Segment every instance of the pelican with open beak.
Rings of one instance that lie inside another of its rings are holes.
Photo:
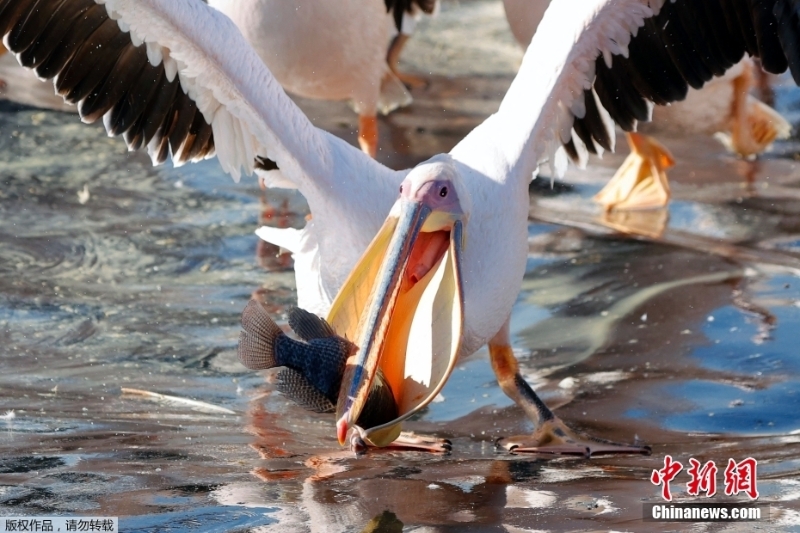
[[[452,372],[460,349],[463,324],[463,297],[460,268],[467,214],[464,207],[466,193],[462,191],[448,161],[437,161],[442,157],[422,165],[409,174],[400,186],[400,196],[381,228],[349,276],[332,305],[328,320],[337,333],[355,342],[360,349],[347,360],[336,411],[337,433],[340,444],[344,444],[352,428],[351,447],[358,450],[362,445],[387,446],[399,438],[401,422],[423,408],[435,398]],[[397,417],[375,427],[363,428],[356,425],[379,370],[393,393],[397,408]]]
[[[515,453],[549,453],[591,455],[598,453],[649,453],[646,447],[609,444],[574,433],[545,405],[525,380],[511,343],[510,317],[526,268],[528,248],[529,183],[540,165],[548,160],[556,173],[564,172],[569,153],[581,162],[592,149],[610,148],[615,123],[628,130],[649,117],[650,103],[665,104],[683,99],[689,87],[698,88],[737,63],[745,53],[760,57],[767,72],[780,73],[788,69],[800,85],[800,58],[796,3],[783,0],[752,2],[701,2],[686,0],[622,0],[552,1],[499,108],[452,149],[409,171],[387,168],[335,136],[316,128],[292,101],[232,21],[202,2],[187,0],[0,0],[0,36],[19,62],[43,79],[55,79],[57,93],[76,106],[85,123],[102,119],[110,135],[123,135],[130,150],[146,147],[155,164],[171,158],[176,165],[213,157],[236,179],[260,166],[267,186],[295,186],[307,200],[314,217],[302,228],[261,228],[259,236],[294,252],[299,306],[315,313],[327,312],[334,331],[359,347],[345,365],[343,389],[339,388],[337,430],[341,441],[360,423],[359,439],[381,446],[392,441],[404,419],[419,411],[438,394],[459,355],[469,355],[488,343],[489,358],[501,389],[522,408],[536,427],[534,434],[498,440],[498,446]],[[386,380],[397,409],[381,419],[360,420],[379,372]],[[389,211],[402,179],[401,199],[383,225],[380,219]]]

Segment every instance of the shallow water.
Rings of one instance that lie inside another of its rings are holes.
[[[246,373],[235,358],[240,313],[253,291],[259,291],[279,317],[295,300],[291,260],[259,242],[252,231],[261,223],[302,226],[307,207],[296,194],[274,191],[264,197],[253,179],[233,184],[213,161],[181,168],[152,168],[146,155],[129,153],[97,127],[82,126],[72,115],[0,103],[0,362],[0,478],[0,515],[120,515],[122,531],[361,531],[373,517],[408,531],[662,531],[665,525],[642,522],[642,503],[660,502],[660,489],[648,481],[667,453],[682,462],[714,460],[722,471],[728,459],[757,458],[760,501],[771,502],[771,522],[758,524],[764,530],[800,530],[800,335],[800,221],[796,204],[800,182],[796,140],[779,144],[773,154],[751,163],[731,159],[714,140],[699,136],[663,140],[681,162],[671,174],[675,199],[667,217],[609,222],[590,201],[625,155],[609,155],[551,189],[548,177],[532,184],[528,271],[513,316],[513,342],[525,376],[568,424],[602,438],[652,445],[652,456],[581,459],[522,457],[494,451],[498,437],[531,432],[532,426],[498,388],[484,349],[461,362],[441,396],[408,428],[452,439],[454,453],[444,456],[382,451],[357,460],[337,447],[331,416],[312,415],[287,402],[270,384],[270,374]],[[502,8],[493,1],[446,5],[441,17],[422,28],[416,70],[431,73],[431,87],[415,93],[415,105],[381,120],[382,161],[399,168],[447,149],[497,106],[520,56],[502,31]],[[299,101],[314,121],[354,141],[355,119],[345,105]],[[489,33],[491,48],[428,47],[438,32],[455,40],[454,24]],[[776,106],[791,118],[800,105],[800,91],[778,81]],[[123,394],[124,387],[204,401],[223,410]],[[670,531],[750,531],[751,526],[670,524]],[[614,232],[624,223],[650,228],[649,236],[633,238]],[[671,485],[678,501],[699,501],[687,495],[685,471]],[[710,501],[748,501],[716,495]]]

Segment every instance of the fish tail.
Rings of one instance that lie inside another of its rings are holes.
[[[323,338],[332,337],[336,335],[333,329],[325,320],[318,316],[303,309],[295,307],[290,310],[288,314],[288,323],[292,330],[302,339],[306,341]]]
[[[253,299],[248,304],[243,311],[242,320],[243,331],[241,332],[238,347],[238,356],[243,365],[252,370],[261,370],[279,366],[276,356],[276,350],[277,340],[285,334],[280,328],[269,316],[263,304]]]

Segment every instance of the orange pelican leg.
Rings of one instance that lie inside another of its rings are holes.
[[[374,115],[359,115],[359,129],[358,140],[362,151],[374,158],[376,157],[378,144],[378,133],[377,116],[373,114]]]
[[[0,44],[0,56],[4,55],[7,51],[7,50],[3,45],[1,41]],[[0,90],[5,89],[6,86],[6,82],[4,80],[0,79]]]
[[[750,90],[753,85],[753,65],[747,64],[740,75],[732,80],[733,88],[733,97],[730,120],[730,136],[720,135],[719,137],[729,150],[745,158],[751,158],[766,150],[774,140],[788,138],[791,132],[791,126],[777,111],[750,95]]]
[[[415,89],[427,87],[429,83],[428,80],[423,77],[403,72],[399,70],[399,62],[402,51],[411,36],[403,33],[398,33],[391,42],[387,54],[387,63],[394,74],[410,89]]]
[[[518,364],[510,345],[509,320],[488,344],[492,366],[502,390],[520,406],[536,428],[532,434],[499,439],[497,445],[513,453],[525,453],[590,456],[598,454],[650,454],[650,448],[646,446],[625,445],[581,435],[567,427],[542,401],[519,373]]]

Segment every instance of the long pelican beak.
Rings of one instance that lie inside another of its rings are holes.
[[[460,272],[463,231],[461,218],[448,213],[432,210],[421,203],[401,198],[343,286],[333,304],[328,319],[338,334],[355,341],[360,350],[347,361],[337,405],[337,438],[344,445],[349,430],[356,425],[367,403],[378,371],[382,373],[384,386],[390,387],[397,407],[397,416],[374,427],[360,428],[360,437],[376,446],[387,446],[399,436],[401,422],[420,410],[436,397],[453,370],[460,346],[463,323],[463,301]]]

